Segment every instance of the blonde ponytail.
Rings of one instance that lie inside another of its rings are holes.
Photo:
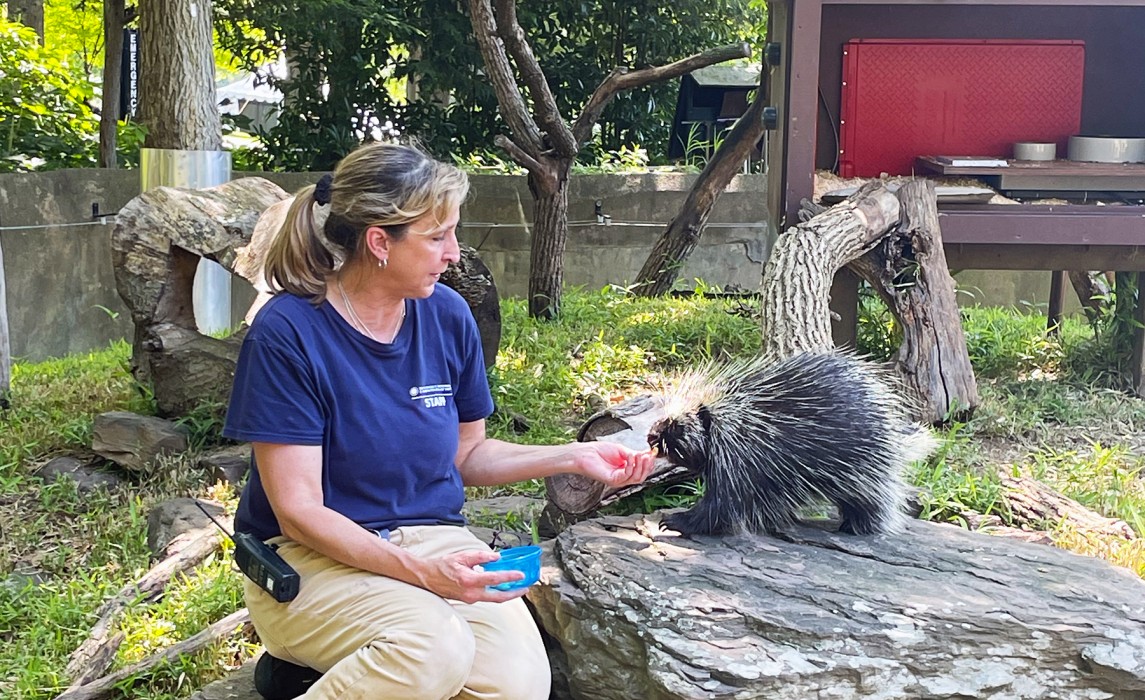
[[[317,304],[324,300],[326,291],[326,278],[335,268],[336,259],[334,254],[328,249],[316,226],[314,209],[315,203],[314,193],[315,187],[311,185],[303,188],[296,193],[282,226],[273,239],[267,251],[264,267],[264,276],[273,294],[283,291],[299,296],[307,297]]]

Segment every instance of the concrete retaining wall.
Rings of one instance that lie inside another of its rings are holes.
[[[0,241],[3,251],[12,356],[33,361],[91,350],[132,334],[130,317],[115,287],[110,248],[111,218],[105,225],[91,219],[93,204],[102,212],[115,212],[140,191],[138,171],[79,169],[32,174],[0,174]],[[570,226],[565,265],[565,285],[591,288],[632,282],[664,225],[676,213],[696,176],[679,174],[610,174],[575,176],[570,185]],[[756,288],[768,250],[763,176],[738,175],[718,201],[700,244],[686,264],[679,283],[689,285],[697,278],[714,285]],[[495,276],[501,296],[523,296],[527,289],[532,202],[523,176],[474,175],[472,193],[463,212],[462,240],[477,248]],[[960,297],[963,304],[1045,304],[1050,274],[1039,272],[1012,273],[965,271],[956,276],[960,288],[971,292]],[[317,179],[318,173],[235,173],[264,176],[291,192]],[[239,324],[254,294],[247,283],[236,276],[232,294],[232,320]],[[596,203],[612,224],[597,224]],[[1077,308],[1076,299],[1068,293],[1067,311]]]
[[[104,224],[92,220],[93,204],[102,212],[115,212],[141,191],[138,171],[77,169],[42,173],[0,175],[0,242],[3,252],[12,356],[30,361],[88,351],[132,334],[129,313],[118,295],[111,264],[110,235],[113,217]],[[578,175],[571,184],[569,239],[565,270],[565,285],[598,287],[611,283],[625,284],[635,276],[665,223],[676,213],[695,175]],[[463,216],[462,240],[482,250],[482,258],[493,271],[501,296],[523,295],[527,288],[531,202],[524,177],[476,175]],[[740,175],[718,202],[703,240],[684,269],[681,280],[700,278],[711,284],[756,287],[766,255],[764,178]],[[291,192],[317,179],[316,173],[235,173],[264,176]],[[232,295],[234,323],[240,322],[253,295],[246,282],[236,277]],[[608,226],[596,224],[595,202],[614,222]]]
[[[0,176],[0,243],[3,247],[11,351],[13,358],[35,360],[89,351],[133,334],[129,314],[117,293],[111,262],[110,241],[111,224],[91,223],[92,205],[97,203],[101,212],[115,212],[140,191],[138,171],[63,170],[33,174],[7,174]]]
[[[565,285],[598,288],[608,284],[626,285],[634,280],[652,247],[685,198],[696,176],[678,174],[582,175],[570,183],[569,230],[565,263]],[[680,283],[689,287],[697,277],[710,284],[758,287],[767,255],[765,181],[761,175],[738,175],[717,202],[699,246],[686,263],[680,275]],[[490,269],[503,296],[524,296],[527,292],[532,201],[524,177],[478,175],[473,178],[473,193],[463,213],[462,240],[478,249]],[[611,220],[611,225],[597,224],[596,202]]]

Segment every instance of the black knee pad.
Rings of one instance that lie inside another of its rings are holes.
[[[266,700],[291,700],[305,693],[312,684],[322,676],[320,672],[304,666],[300,666],[275,657],[265,652],[257,661],[254,674],[255,690]]]

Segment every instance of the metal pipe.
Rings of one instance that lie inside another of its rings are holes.
[[[160,186],[200,189],[220,185],[229,181],[231,176],[231,153],[224,151],[210,151],[142,148],[140,159],[141,184],[144,191]],[[201,259],[196,272],[193,289],[193,308],[199,332],[206,334],[222,332],[231,328],[231,272],[212,260]]]

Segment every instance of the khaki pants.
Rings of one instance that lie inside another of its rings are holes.
[[[290,603],[279,603],[244,577],[245,596],[254,626],[269,653],[283,660],[310,667],[326,673],[302,696],[308,700],[326,699],[397,700],[462,698],[467,699],[542,700],[550,695],[550,666],[537,627],[523,601],[469,604],[448,600],[409,584],[342,565],[292,541],[276,538],[281,556],[301,575],[300,594]],[[464,528],[451,526],[415,526],[399,528],[390,535],[390,541],[419,557],[432,558],[459,551],[488,548]]]

